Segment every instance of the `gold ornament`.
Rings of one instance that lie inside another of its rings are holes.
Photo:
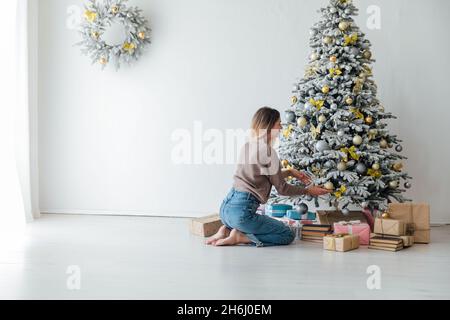
[[[322,93],[326,94],[329,93],[330,89],[329,86],[325,86],[323,87],[322,88]]]
[[[384,139],[383,138],[380,142],[380,146],[382,149],[386,149],[388,146],[388,142]]]
[[[360,110],[356,108],[352,108],[351,107],[350,112],[353,113],[356,119],[364,119],[364,115],[359,111]]]
[[[365,119],[365,122],[368,124],[372,124],[373,122],[373,117],[369,116],[368,115]]]
[[[320,115],[318,119],[320,121],[318,122],[325,123],[327,121],[326,117],[324,115]]]
[[[350,97],[348,97],[345,102],[349,105],[352,105],[353,103],[353,99]]]
[[[283,136],[286,138],[288,138],[290,135],[293,129],[293,126],[291,125],[289,125],[288,128],[286,128],[283,132]]]
[[[333,38],[329,36],[326,36],[326,38],[325,36],[323,40],[324,44],[330,45],[328,44],[331,44],[333,42]]]
[[[350,147],[352,148],[342,148],[341,147],[340,152],[344,153],[344,161],[347,162],[348,160],[348,154],[350,154],[351,158],[355,160],[359,160],[360,159],[360,155],[357,152],[357,148],[354,146]]]
[[[107,64],[108,60],[104,57],[102,57],[99,59],[99,63],[103,65]]]
[[[341,75],[342,73],[342,71],[338,68],[330,68],[329,70],[329,74],[331,77],[335,77]]]
[[[311,125],[310,131],[312,136],[316,141],[318,135],[321,133],[321,129],[320,126],[316,127],[312,124]]]
[[[331,61],[329,62],[336,63],[337,59],[337,57],[336,56],[332,56],[328,59]]]
[[[86,20],[92,23],[94,20],[95,22],[96,16],[97,18],[97,13],[92,11],[87,10],[84,12],[84,16]]]
[[[381,177],[382,175],[380,170],[375,170],[371,168],[370,167],[367,171],[367,174],[372,177],[377,179]]]
[[[314,61],[318,59],[319,57],[319,55],[315,52],[313,52],[310,56],[310,60]]]
[[[393,170],[397,172],[401,172],[403,168],[403,163],[399,162],[397,164],[396,162],[393,166]]]
[[[376,139],[377,133],[378,135],[378,130],[376,129],[370,129],[368,133],[368,136],[369,140],[373,140]]]
[[[142,40],[144,40],[146,36],[145,32],[142,31],[138,33],[138,37]]]
[[[379,109],[380,112],[385,112],[385,108],[382,106],[380,106]]]
[[[347,30],[350,26],[349,22],[347,21],[341,21],[338,26],[341,31],[343,31]]]
[[[380,169],[380,165],[378,163],[374,163],[372,166],[372,169],[375,170],[379,170]]]
[[[389,219],[389,217],[390,217],[388,212],[384,212],[382,215],[382,218],[385,219]]]
[[[342,197],[347,190],[347,189],[345,185],[342,185],[334,194],[337,199],[338,197],[338,199]]]
[[[354,94],[358,94],[362,91],[364,82],[365,81],[361,78],[356,78],[354,87],[353,88],[353,92]]]
[[[309,101],[310,104],[316,107],[319,112],[324,105],[324,100],[317,100],[317,101],[312,98]]]
[[[281,163],[284,168],[287,168],[288,164],[289,166],[289,161],[287,160],[282,160]]]
[[[324,185],[324,188],[328,190],[334,190],[334,185],[333,183],[329,181],[330,182],[326,182]]]
[[[303,117],[299,117],[301,118],[298,118],[297,123],[301,128],[305,127],[307,124],[307,119]]]
[[[96,31],[92,31],[94,32],[91,32],[91,37],[94,39],[98,39],[99,35],[100,34]]]
[[[371,51],[367,50],[365,51],[364,51],[363,55],[365,59],[371,59],[372,55]]]
[[[298,98],[296,96],[292,96],[294,97],[291,97],[291,101],[292,105],[296,104],[298,102]]]
[[[124,52],[125,51],[127,51],[130,55],[133,52],[136,47],[134,43],[125,42],[123,45]]]
[[[352,45],[356,44],[356,43],[358,39],[358,34],[354,33],[352,35],[348,36],[349,35],[344,35],[344,46]]]
[[[111,12],[114,14],[117,14],[119,11],[119,7],[115,5],[114,4],[111,8]]]

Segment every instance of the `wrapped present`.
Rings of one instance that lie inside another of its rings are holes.
[[[341,221],[337,223],[334,223],[334,234],[341,234],[343,233],[348,234],[355,234],[359,235],[359,243],[362,245],[369,245],[370,236],[371,230],[369,225],[358,220],[353,221]]]
[[[320,224],[329,224],[333,225],[335,223],[342,221],[354,221],[358,220],[362,222],[363,223],[367,223],[367,219],[364,213],[360,211],[350,211],[349,214],[345,215],[340,211],[332,210],[318,210],[317,213],[317,219]]]
[[[288,210],[292,210],[294,208],[290,205],[282,204],[270,204],[272,205],[267,205],[265,212],[267,215],[280,218],[285,216]]]
[[[404,248],[405,247],[410,247],[414,245],[415,241],[414,236],[404,235],[406,236],[399,236],[403,241]]]
[[[394,219],[392,219],[376,218],[375,221],[374,231],[376,234],[383,235],[401,236],[406,235],[406,225],[403,221]]]
[[[287,210],[286,215],[287,218],[295,220],[300,220],[301,218],[300,212],[296,210]]]
[[[399,220],[403,221],[406,225],[407,233],[409,235],[414,235],[414,243],[423,243],[427,244],[430,243],[430,206],[425,203],[389,203],[388,213],[390,218]]]
[[[316,218],[316,214],[313,212],[307,212],[307,213],[302,215],[301,219],[304,220],[315,220]]]
[[[355,234],[335,234],[329,235],[324,237],[323,242],[323,246],[325,250],[344,252],[352,250],[359,248],[359,239],[360,241],[359,235]]]
[[[191,233],[199,236],[208,237],[214,235],[219,229],[223,225],[220,218],[218,214],[197,218],[190,219],[190,229]]]

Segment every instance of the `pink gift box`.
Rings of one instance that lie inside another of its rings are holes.
[[[360,244],[363,245],[369,245],[370,237],[371,230],[369,224],[365,223],[361,223],[360,221],[354,221],[346,222],[342,222],[334,223],[334,233],[337,234],[358,234],[360,238]]]

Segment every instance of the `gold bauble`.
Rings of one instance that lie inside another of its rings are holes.
[[[101,57],[99,60],[99,63],[103,65],[105,65],[108,61],[105,57]]]
[[[117,14],[119,10],[119,7],[115,5],[111,7],[111,11],[113,14]]]
[[[281,163],[284,168],[285,168],[289,165],[289,161],[287,160],[282,160]]]
[[[334,190],[334,184],[331,182],[327,182],[324,184],[324,188],[328,190]]]
[[[335,56],[331,56],[329,60],[331,61],[329,62],[336,63],[337,59],[337,57]]]
[[[373,122],[373,118],[371,116],[367,116],[365,119],[365,122],[368,124],[372,124]]]
[[[403,163],[399,162],[397,164],[396,162],[393,166],[393,170],[398,172],[402,171],[403,167]]]
[[[352,105],[353,103],[353,99],[350,97],[349,96],[346,100],[346,102],[348,105]]]
[[[296,104],[298,102],[298,98],[295,96],[294,95],[291,99],[292,104]]]
[[[329,86],[324,86],[322,89],[322,93],[326,94],[329,93],[330,89]]]
[[[388,146],[388,142],[384,139],[383,138],[380,142],[380,147],[384,149],[386,149]]]
[[[303,128],[304,127],[307,125],[307,119],[303,117],[299,117],[301,118],[298,118],[297,122],[299,126]]]
[[[363,54],[364,58],[369,59],[371,59],[372,55],[372,54],[369,50],[365,50]]]
[[[341,31],[344,31],[348,29],[350,25],[348,21],[341,21],[338,26]]]
[[[375,162],[372,166],[372,169],[375,170],[379,170],[380,168],[380,164],[376,163]]]
[[[382,106],[380,106],[379,109],[380,112],[384,112],[385,110],[386,109]]]
[[[319,55],[315,52],[314,52],[310,55],[310,59],[313,61],[317,60],[319,57]]]
[[[146,37],[145,32],[142,31],[138,33],[138,37],[143,40],[144,38],[145,40],[145,35]]]
[[[326,117],[324,115],[320,115],[318,119],[319,121],[319,122],[323,123],[327,121]]]
[[[382,214],[382,218],[385,219],[389,219],[389,213],[385,212]]]
[[[333,38],[329,36],[327,36],[323,38],[323,43],[326,44],[331,44],[333,42]]]
[[[92,38],[97,39],[98,39],[99,35],[100,34],[96,31],[93,31],[91,34]]]

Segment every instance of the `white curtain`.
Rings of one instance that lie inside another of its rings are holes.
[[[1,91],[0,100],[0,225],[1,229],[10,230],[23,226],[25,221],[30,221],[39,213],[35,202],[36,196],[32,191],[36,188],[32,169],[34,169],[34,159],[31,152],[31,145],[32,137],[30,133],[30,113],[28,65],[29,58],[28,37],[28,0],[10,0],[2,3],[2,10],[3,14],[0,23],[3,38],[0,42],[0,85]]]

